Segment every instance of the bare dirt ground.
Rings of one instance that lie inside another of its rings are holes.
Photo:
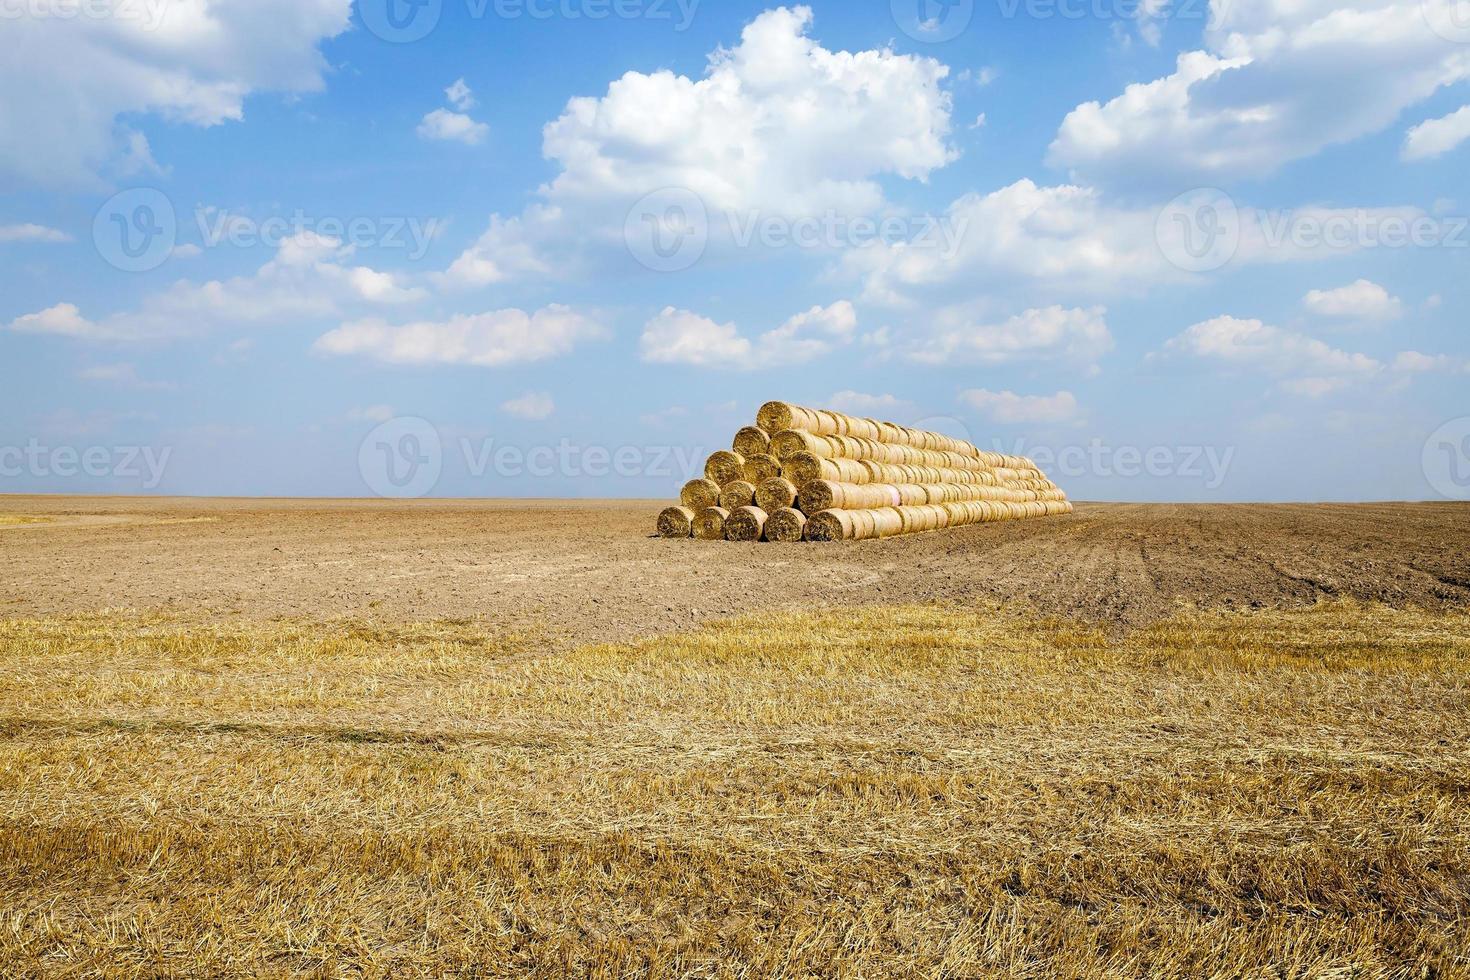
[[[475,617],[514,627],[539,626],[566,642],[617,640],[687,628],[706,620],[769,609],[933,601],[1008,601],[1043,613],[1128,628],[1154,622],[1189,604],[1207,608],[1295,607],[1338,596],[1432,609],[1470,605],[1470,504],[1281,505],[1079,505],[1075,515],[860,543],[790,546],[661,540],[650,536],[657,501],[292,501],[0,496],[0,617],[34,616],[112,608],[153,609],[209,617],[416,620]],[[37,523],[6,523],[18,515],[50,518]]]

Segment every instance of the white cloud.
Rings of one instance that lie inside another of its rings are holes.
[[[1106,322],[1106,310],[1101,307],[1068,309],[1059,306],[1027,310],[998,323],[979,322],[962,307],[941,310],[935,315],[936,327],[900,342],[894,350],[911,361],[928,365],[961,364],[997,365],[1029,361],[1061,361],[1095,369],[1099,359],[1113,348],[1113,339]]]
[[[1079,299],[1135,292],[1155,284],[1190,281],[1190,276],[1167,258],[1184,254],[1186,230],[1160,220],[1168,214],[1157,208],[1122,208],[1107,203],[1097,189],[1071,185],[1043,186],[1025,178],[989,194],[967,193],[953,202],[937,220],[946,233],[929,235],[924,243],[881,243],[849,250],[841,259],[842,272],[863,282],[863,297],[872,302],[901,306],[913,303],[915,294],[1011,291],[1033,301],[1041,297]],[[1409,227],[1424,214],[1415,208],[1336,209],[1312,206],[1272,213],[1242,206],[1237,209],[1238,245],[1229,260],[1236,266],[1331,259],[1376,246],[1374,231]]]
[[[0,243],[63,243],[73,241],[71,236],[59,230],[32,223],[20,224],[0,225]]]
[[[735,323],[720,324],[690,311],[668,307],[646,323],[640,339],[641,358],[648,363],[685,364],[701,367],[750,368],[751,341],[741,336]]]
[[[1407,132],[1401,153],[1402,159],[1409,161],[1425,160],[1440,156],[1454,149],[1470,138],[1470,104],[1443,117],[1427,121],[1413,127]]]
[[[476,106],[476,102],[471,89],[462,77],[445,89],[445,94],[451,106],[459,112],[467,112]]]
[[[806,35],[813,19],[808,7],[767,10],[744,27],[739,45],[714,51],[702,79],[662,71],[647,74],[631,71],[611,83],[603,97],[575,97],[544,130],[543,154],[561,170],[540,192],[541,198],[521,219],[497,217],[487,233],[449,271],[468,286],[497,281],[494,276],[554,269],[566,273],[568,257],[546,258],[545,252],[576,254],[580,249],[622,249],[624,221],[635,202],[656,191],[678,187],[696,194],[710,213],[711,238],[728,230],[730,217],[872,214],[886,205],[878,178],[885,175],[921,180],[957,157],[950,143],[950,97],[940,86],[949,69],[935,59],[895,53],[888,49],[853,52],[830,51]]]
[[[857,416],[889,419],[893,416],[910,413],[913,409],[912,404],[891,394],[867,394],[847,389],[833,394],[825,401],[832,409]]]
[[[1401,317],[1404,307],[1399,298],[1393,296],[1382,286],[1365,279],[1360,279],[1352,284],[1331,290],[1310,290],[1303,299],[1304,306],[1314,314],[1327,317],[1382,321]]]
[[[513,308],[472,315],[456,315],[443,322],[423,321],[395,326],[376,318],[347,323],[319,337],[313,349],[324,354],[365,356],[387,363],[419,365],[452,364],[497,367],[534,362],[567,354],[582,342],[606,338],[607,331],[599,322],[563,306],[553,304],[532,314]]]
[[[72,303],[60,303],[49,308],[33,313],[20,316],[11,322],[10,329],[24,333],[33,333],[75,337],[91,337],[96,335],[97,327],[81,315],[79,308]]]
[[[1417,351],[1410,350],[1398,353],[1393,362],[1392,366],[1395,371],[1406,373],[1420,373],[1436,371],[1453,370],[1458,366],[1456,360],[1446,355],[1427,355]]]
[[[477,145],[483,143],[489,132],[489,125],[472,120],[468,115],[457,113],[440,107],[426,114],[417,128],[418,135],[425,139],[460,142],[469,145]]]
[[[351,0],[184,0],[168,3],[99,0],[108,14],[60,15],[55,4],[13,4],[0,33],[0,91],[45,93],[45,97],[0,99],[0,175],[27,186],[96,186],[103,175],[117,177],[156,170],[144,135],[130,127],[141,114],[153,114],[170,123],[207,126],[243,119],[246,97],[257,91],[306,92],[320,90],[326,65],[317,45],[348,28]]]
[[[85,318],[75,304],[63,302],[47,310],[17,318],[10,327],[19,331],[48,333],[96,340],[129,341],[165,339],[197,334],[220,326],[293,323],[338,318],[351,308],[404,303],[425,298],[423,289],[404,286],[390,274],[347,264],[355,250],[334,239],[304,232],[284,240],[275,255],[253,275],[200,283],[182,279],[160,292],[147,296],[136,311],[115,313],[95,321]]]
[[[1075,397],[1070,391],[1060,391],[1052,395],[1041,396],[1019,395],[1008,390],[996,392],[984,389],[970,389],[960,393],[961,402],[979,411],[993,421],[1005,424],[1016,423],[1056,423],[1073,421],[1078,417],[1079,407]]]
[[[167,390],[173,388],[172,383],[148,381],[140,377],[134,365],[130,363],[98,364],[84,369],[78,373],[78,377],[83,380],[117,385],[122,387],[140,390]]]
[[[849,301],[839,301],[827,307],[815,306],[752,340],[743,336],[734,323],[721,324],[693,312],[669,307],[647,322],[640,339],[642,360],[652,363],[685,364],[696,366],[743,370],[805,363],[837,347],[850,343],[856,334],[857,316]]]
[[[555,412],[555,403],[550,394],[542,392],[530,392],[502,403],[501,409],[512,416],[531,421],[540,421],[548,418]]]
[[[1457,0],[1359,0],[1348,7],[1339,0],[1211,0],[1212,21],[1203,35],[1206,49],[1180,54],[1174,73],[1156,81],[1130,85],[1112,101],[1079,104],[1064,120],[1049,152],[1049,161],[1094,183],[1136,185],[1163,178],[1180,186],[1269,174],[1286,163],[1388,127],[1408,108],[1446,86],[1470,77],[1470,53],[1431,32],[1425,18],[1448,13]]]
[[[1303,334],[1269,325],[1259,320],[1222,316],[1193,325],[1164,345],[1167,353],[1214,361],[1237,368],[1261,372],[1279,377],[1283,388],[1294,393],[1317,397],[1337,389],[1352,381],[1372,378],[1383,370],[1384,364],[1365,354],[1345,351]]]

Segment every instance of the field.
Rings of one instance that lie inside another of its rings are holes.
[[[0,497],[0,976],[892,976],[1383,977],[1470,976],[1470,508],[1463,505],[1219,507],[1081,505],[1071,517],[825,547],[650,540],[651,504],[134,501]]]

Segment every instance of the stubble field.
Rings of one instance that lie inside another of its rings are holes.
[[[6,497],[0,513],[0,976],[219,976],[1458,976],[1470,972],[1470,509],[1462,505],[1207,507],[1083,505],[1070,517],[831,547],[653,541],[650,504],[133,501]]]

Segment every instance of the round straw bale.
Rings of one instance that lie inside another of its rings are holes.
[[[768,453],[771,438],[766,430],[757,426],[748,426],[740,429],[735,436],[733,442],[733,451],[749,459],[752,455]]]
[[[783,507],[771,513],[765,525],[765,536],[768,541],[786,543],[793,543],[803,540],[807,519],[800,511],[789,507]]]
[[[800,452],[809,452],[819,456],[826,457],[841,454],[833,451],[832,438],[815,434],[808,431],[796,429],[787,429],[774,434],[771,439],[770,452],[783,462],[788,458]]]
[[[727,484],[743,478],[744,457],[731,451],[717,451],[708,458],[705,467],[705,477],[723,488]]]
[[[714,506],[718,502],[720,487],[714,481],[706,479],[694,479],[685,484],[681,491],[680,499],[683,506],[697,513],[708,507]]]
[[[826,460],[804,451],[793,454],[781,462],[781,475],[799,487],[812,480],[835,477],[834,467],[829,466],[836,461]]]
[[[695,515],[693,511],[685,507],[677,506],[664,509],[658,516],[657,525],[658,534],[666,538],[686,538],[691,537]]]
[[[732,512],[742,507],[752,504],[755,499],[755,486],[745,480],[738,480],[727,484],[722,488],[719,500],[719,506]]]
[[[754,506],[743,506],[731,512],[725,523],[726,539],[732,541],[758,541],[762,538],[768,517],[764,511]]]
[[[778,476],[765,481],[757,486],[755,492],[755,502],[758,507],[773,516],[780,510],[793,507],[798,495],[797,487],[789,480]]]
[[[782,465],[774,456],[768,453],[758,453],[746,457],[743,476],[746,481],[758,486],[766,480],[781,475]]]
[[[729,516],[729,511],[721,507],[711,506],[700,511],[695,518],[693,528],[694,537],[703,540],[723,540],[725,536],[725,523]]]
[[[762,405],[757,414],[757,426],[769,433],[773,433],[792,428],[796,420],[793,406],[788,403],[777,401],[771,401]]]
[[[822,542],[846,540],[855,537],[855,526],[851,512],[840,510],[828,509],[809,517],[806,526],[806,540]]]

